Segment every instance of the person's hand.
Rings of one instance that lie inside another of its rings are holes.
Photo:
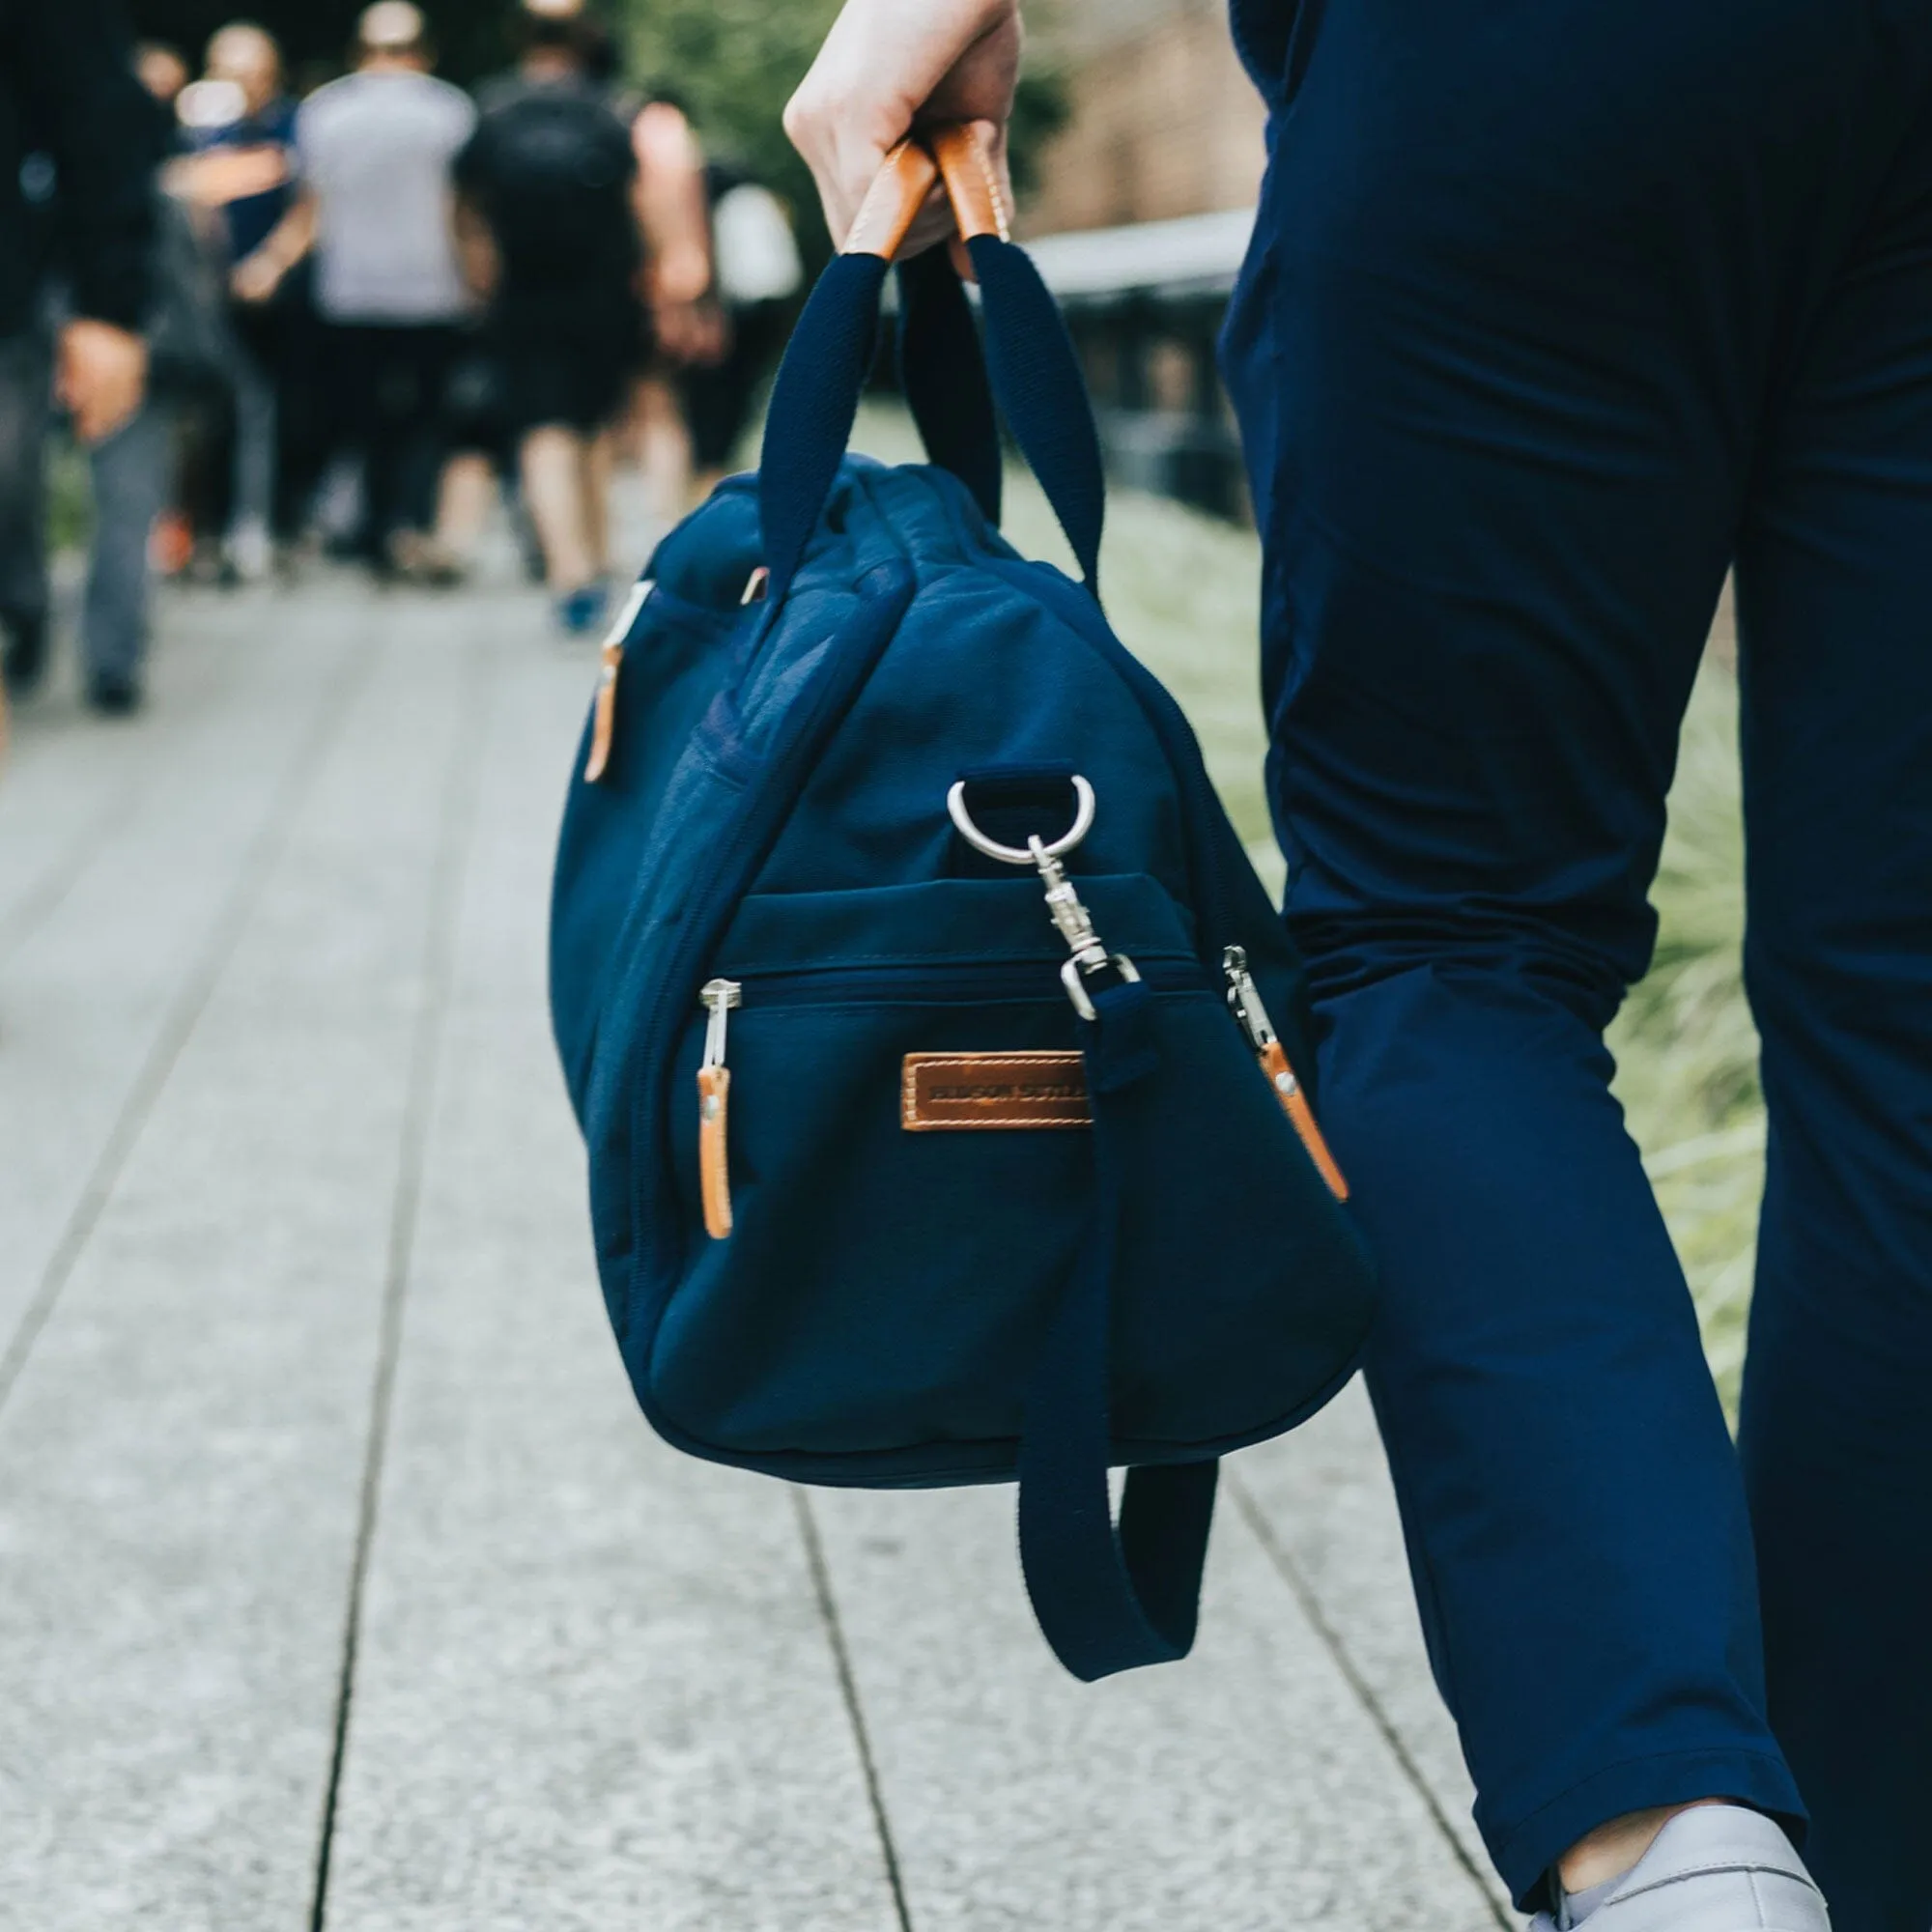
[[[56,366],[56,397],[72,415],[75,433],[84,443],[96,443],[111,436],[135,414],[144,397],[148,364],[148,348],[141,336],[98,319],[76,318],[60,330]]]
[[[962,120],[980,123],[1008,199],[1006,133],[1019,70],[1022,31],[1017,0],[847,0],[817,56],[784,111],[784,129],[812,171],[834,241],[842,245],[857,210],[887,154],[919,121]],[[952,223],[937,193],[899,251],[907,255],[945,237]]]
[[[231,272],[230,288],[237,300],[252,304],[266,303],[273,298],[286,273],[284,267],[264,249],[258,248],[236,265]]]

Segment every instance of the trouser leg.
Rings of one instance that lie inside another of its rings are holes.
[[[384,555],[398,530],[427,530],[434,523],[437,486],[443,445],[442,423],[443,388],[454,337],[449,327],[428,326],[377,329],[378,367],[368,445],[369,538],[372,553]]]
[[[449,446],[446,415],[449,376],[458,341],[453,327],[434,324],[412,331],[410,357],[413,372],[410,410],[399,435],[398,470],[399,517],[403,527],[425,532],[434,527],[441,470]]]
[[[246,349],[238,354],[234,368],[235,430],[232,510],[229,523],[231,532],[245,528],[267,532],[274,510],[277,462],[277,411],[275,385],[271,373]]]
[[[170,418],[165,405],[151,401],[122,429],[91,451],[95,526],[83,609],[82,646],[86,669],[92,677],[132,677],[138,674],[148,644],[151,576],[148,554],[151,529],[166,501],[171,453]]]
[[[50,414],[51,357],[46,337],[37,328],[0,340],[0,621],[33,623],[44,620],[48,606],[45,539],[45,443]]]
[[[1676,1262],[1612,1098],[1601,1032],[1652,946],[1648,906],[1680,717],[1747,493],[1763,399],[1775,386],[1810,275],[1858,233],[1918,100],[1893,61],[1829,0],[1633,0],[1496,11],[1432,0],[1313,8],[1291,63],[1300,91],[1278,106],[1261,220],[1227,343],[1265,548],[1264,683],[1273,737],[1271,794],[1290,863],[1289,918],[1309,957],[1321,1025],[1322,1110],[1381,1265],[1384,1308],[1368,1373],[1396,1478],[1432,1657],[1478,1787],[1477,1821],[1515,1896],[1535,1901],[1548,1867],[1581,1834],[1623,1811],[1725,1795],[1795,1820],[1801,1800],[1767,1721],[1753,1558],[1739,1477]]]
[[[403,522],[399,464],[413,375],[400,348],[401,330],[384,327],[366,330],[371,340],[371,387],[365,449],[365,546],[371,558],[386,559],[390,538]]]
[[[279,540],[290,541],[302,535],[322,474],[342,431],[328,387],[327,329],[309,304],[303,290],[295,290],[281,317],[277,346],[277,419],[278,464],[273,531]]]
[[[1748,983],[1761,1029],[1771,1136],[1741,1439],[1762,1570],[1772,1718],[1815,1819],[1808,1853],[1841,1932],[1923,1932],[1932,1921],[1932,124],[1922,122],[1881,208],[1806,336],[1805,355],[1768,443],[1739,561],[1749,873]]]

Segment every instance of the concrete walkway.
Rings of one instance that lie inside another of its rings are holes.
[[[1016,1572],[1009,1493],[810,1494],[680,1459],[649,1435],[624,1384],[593,1278],[578,1143],[552,1059],[542,993],[546,874],[565,769],[590,689],[592,652],[554,641],[534,595],[506,585],[450,600],[376,592],[344,578],[293,595],[180,593],[166,603],[152,710],[131,726],[95,724],[59,691],[24,714],[0,792],[0,1928],[16,1932],[1277,1932],[1302,1927],[1477,1932],[1512,1921],[1483,1876],[1464,1776],[1423,1664],[1389,1493],[1358,1391],[1293,1439],[1236,1459],[1215,1535],[1202,1644],[1188,1663],[1087,1690],[1062,1677],[1032,1628]]]

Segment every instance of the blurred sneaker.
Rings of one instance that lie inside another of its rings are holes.
[[[224,546],[213,540],[203,539],[193,543],[187,562],[180,575],[186,582],[194,585],[231,589],[239,584],[240,579]]]
[[[324,543],[319,531],[309,530],[298,537],[281,541],[274,548],[274,571],[278,583],[284,588],[293,588],[306,576],[311,574],[325,562]]]
[[[4,681],[7,692],[15,696],[23,696],[34,691],[43,679],[47,663],[47,624],[44,616],[5,619]]]
[[[127,718],[138,712],[145,700],[140,679],[134,673],[120,671],[99,671],[91,675],[87,687],[87,703],[98,715],[109,718]]]
[[[390,543],[390,557],[399,575],[411,582],[437,588],[448,588],[459,584],[467,573],[461,557],[434,534],[411,530],[396,532]]]
[[[605,621],[610,602],[609,584],[600,580],[584,585],[560,597],[555,606],[557,622],[567,636],[583,637],[597,631]]]
[[[273,546],[266,524],[249,520],[231,532],[225,547],[225,555],[237,578],[243,583],[261,582],[270,575],[273,560]]]
[[[422,581],[431,587],[447,589],[460,586],[468,577],[469,567],[465,558],[440,539],[433,535],[425,539],[419,554],[417,568]]]

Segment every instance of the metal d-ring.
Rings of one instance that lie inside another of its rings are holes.
[[[1076,848],[1092,829],[1095,810],[1095,794],[1087,779],[1074,774],[1070,781],[1076,796],[1076,811],[1071,828],[1055,842],[1040,847],[1037,839],[1031,848],[1006,846],[986,837],[974,823],[966,803],[966,781],[955,781],[948,792],[947,809],[955,828],[974,849],[996,861],[1022,867],[1036,867],[1041,858],[1057,859]]]

